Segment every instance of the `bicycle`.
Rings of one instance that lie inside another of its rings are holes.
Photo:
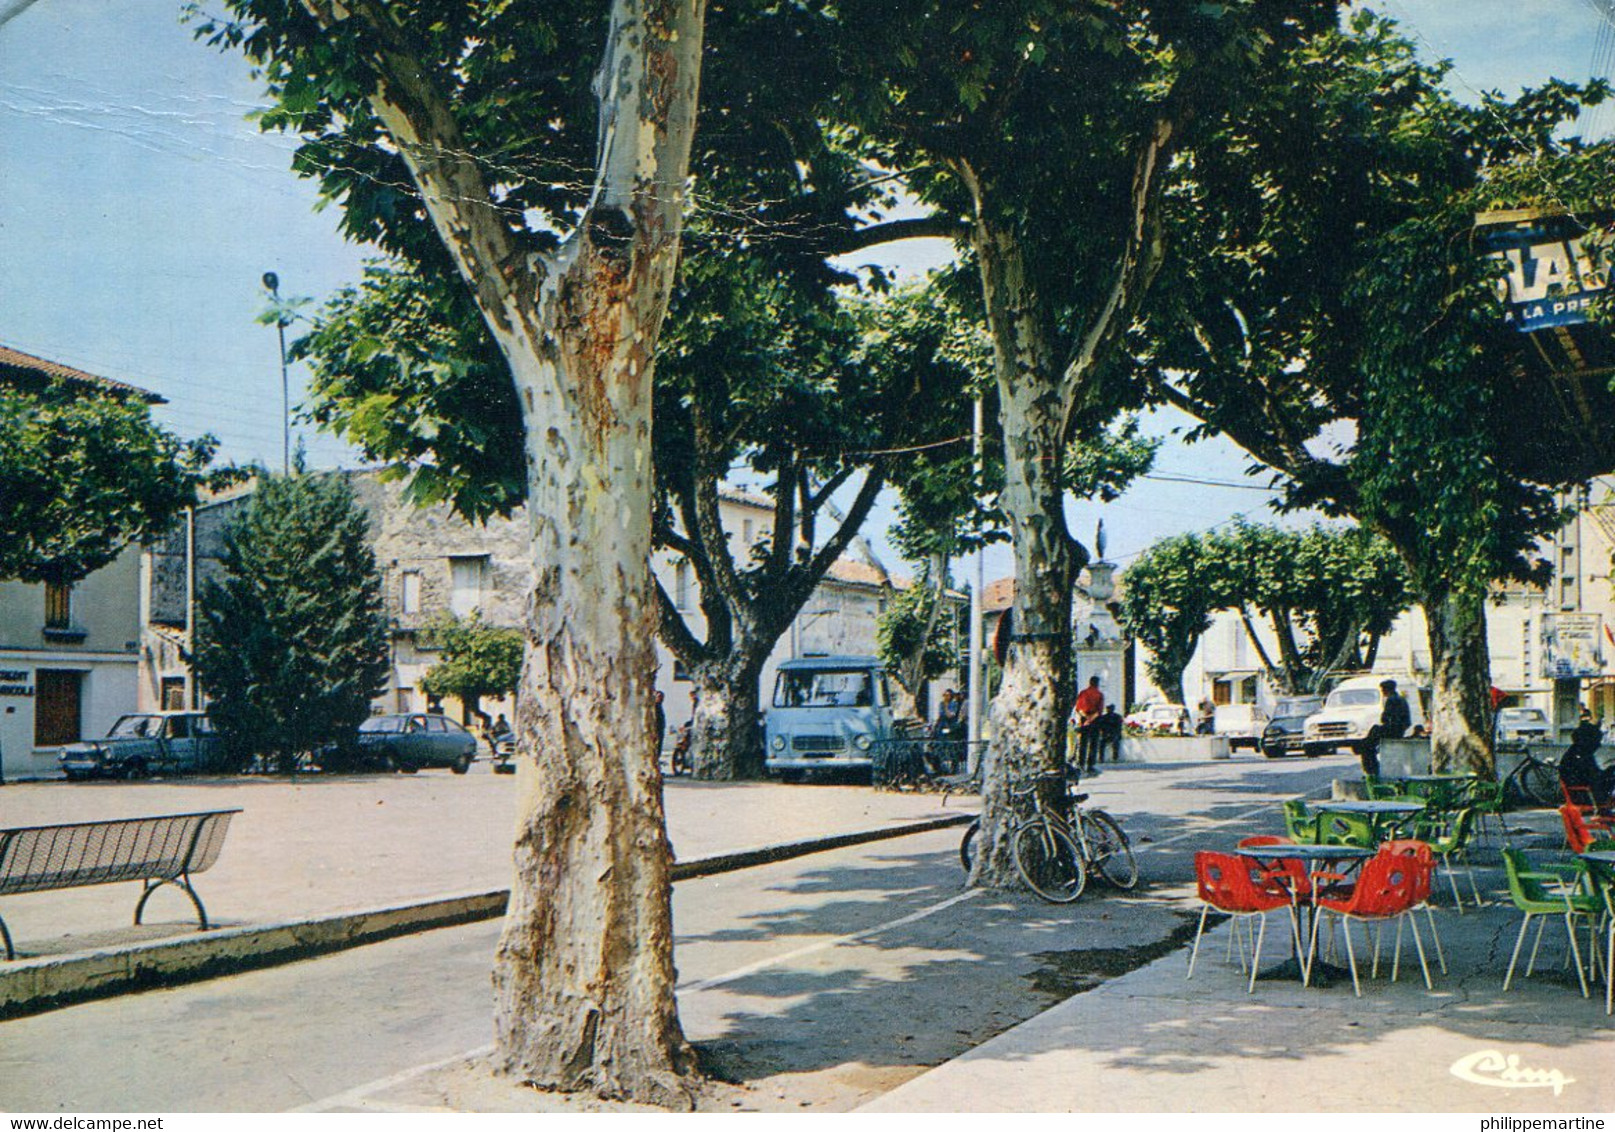
[[[1017,797],[1032,797],[1033,813],[1014,828],[1012,846],[1018,874],[1037,895],[1056,904],[1075,901],[1085,888],[1090,870],[1115,887],[1127,891],[1136,886],[1140,874],[1126,834],[1112,817],[1102,810],[1081,808],[1089,794],[1069,794],[1070,819],[1045,808],[1034,784],[1012,793]],[[973,861],[973,842],[979,831],[979,819],[967,827],[960,846],[961,862],[968,873]],[[1038,776],[1039,780],[1064,777],[1063,772],[1053,771]]]
[[[1557,763],[1540,760],[1527,746],[1522,761],[1505,779],[1503,785],[1504,796],[1511,802],[1539,807],[1555,807],[1561,800],[1560,783]]]

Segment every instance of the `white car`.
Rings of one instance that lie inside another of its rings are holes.
[[[1229,738],[1230,750],[1248,747],[1253,750],[1258,748],[1263,734],[1270,720],[1269,715],[1256,704],[1225,704],[1216,706],[1213,719],[1213,734]]]
[[[1189,734],[1191,728],[1188,710],[1183,705],[1155,702],[1147,704],[1124,717],[1124,725],[1152,732],[1163,732],[1181,735]]]
[[[1496,721],[1496,734],[1495,741],[1499,744],[1509,744],[1513,745],[1546,741],[1549,729],[1546,713],[1541,708],[1523,707],[1505,707],[1498,711]]]
[[[1383,710],[1383,698],[1380,685],[1387,678],[1396,680],[1399,692],[1408,704],[1410,717],[1409,735],[1422,734],[1425,723],[1421,691],[1410,679],[1366,674],[1344,680],[1328,695],[1323,709],[1307,719],[1304,726],[1305,752],[1310,758],[1346,747],[1360,755],[1369,732],[1380,720]]]

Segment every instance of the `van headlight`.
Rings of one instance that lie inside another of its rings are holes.
[[[786,745],[784,737],[779,735],[773,737],[771,744],[773,750],[778,751],[783,751]]]
[[[868,735],[861,734],[854,737],[853,743],[856,748],[861,751],[868,751],[872,745],[872,741]]]

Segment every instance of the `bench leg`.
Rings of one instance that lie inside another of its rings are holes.
[[[0,940],[3,940],[6,954],[5,955],[6,960],[13,960],[16,956],[12,938],[6,925],[2,917],[0,920]]]
[[[170,884],[183,890],[189,897],[198,915],[200,930],[208,930],[210,926],[208,922],[204,906],[186,876],[182,876],[176,879],[149,880],[144,882],[145,888],[134,912],[134,922],[137,926],[141,924],[144,908],[151,895],[161,887]]]

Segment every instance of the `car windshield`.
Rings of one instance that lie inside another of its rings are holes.
[[[108,733],[108,738],[124,738],[147,737],[153,733],[153,727],[158,721],[155,717],[147,716],[126,716],[119,719]]]
[[[383,716],[379,717],[373,717],[361,723],[358,730],[362,733],[396,733],[402,731],[404,723],[407,717],[397,716]]]
[[[1381,701],[1381,696],[1378,690],[1372,689],[1349,689],[1333,692],[1328,699],[1328,707],[1340,707],[1374,705]]]
[[[1540,709],[1518,708],[1504,708],[1499,714],[1499,722],[1509,724],[1540,724],[1546,722],[1545,715]]]
[[[806,708],[868,706],[872,703],[870,673],[862,669],[834,669],[830,670],[792,670],[779,672],[773,703],[775,708]]]

